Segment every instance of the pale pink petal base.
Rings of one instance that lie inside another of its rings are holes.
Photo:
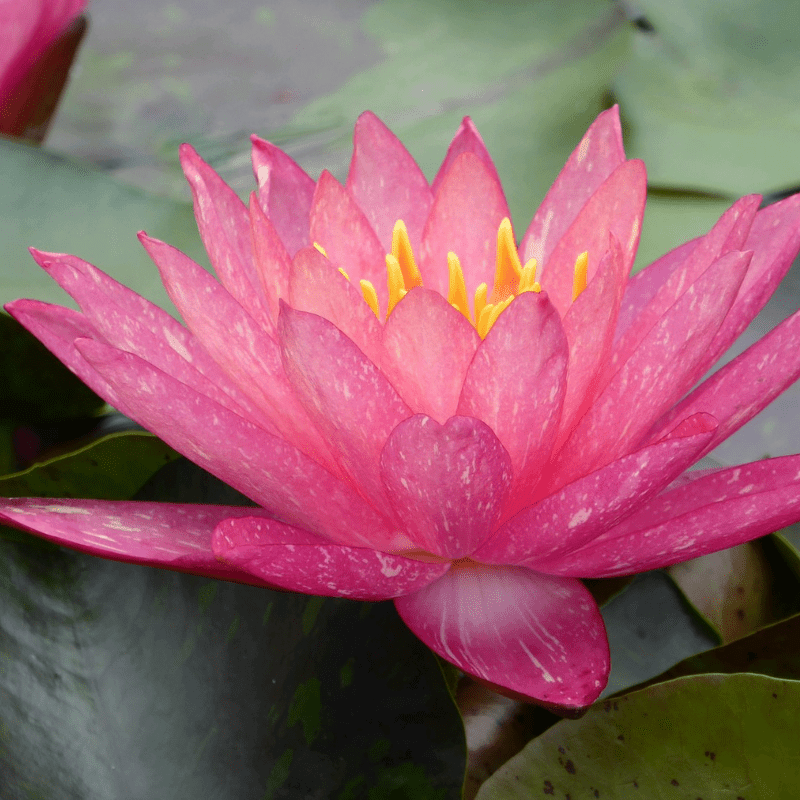
[[[223,520],[213,534],[213,552],[225,562],[273,586],[309,594],[373,601],[389,599],[420,589],[438,578],[451,567],[448,561],[425,562],[366,548],[358,548],[335,545],[300,529],[261,517]]]
[[[400,615],[412,631],[435,652],[469,674],[544,704],[570,708],[584,708],[596,699],[606,684],[610,666],[610,658],[604,626],[597,606],[586,588],[577,580],[547,576],[522,567],[485,566],[466,561],[454,563],[449,572],[420,591],[394,600]]]

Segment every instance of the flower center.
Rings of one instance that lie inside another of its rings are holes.
[[[483,339],[502,312],[521,293],[530,291],[538,293],[543,289],[536,279],[537,261],[533,257],[523,266],[520,261],[510,220],[505,217],[498,227],[494,286],[491,297],[487,297],[487,283],[481,283],[475,290],[473,298],[473,315],[470,311],[464,277],[458,256],[452,251],[447,254],[449,277],[448,302],[472,323]],[[424,285],[416,263],[406,227],[402,220],[397,220],[393,230],[391,252],[386,257],[388,296],[387,318],[397,304],[412,288]],[[574,268],[573,302],[587,286],[588,251],[578,255]],[[372,283],[367,280],[359,280],[364,299],[380,320],[380,316],[377,293]],[[315,241],[314,246],[325,256],[325,250]],[[347,273],[340,268],[342,275],[349,281]]]

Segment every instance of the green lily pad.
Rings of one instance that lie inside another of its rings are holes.
[[[740,0],[722,3],[715,0],[677,0],[667,3],[656,0],[638,0],[635,4],[655,30],[637,32],[632,56],[615,82],[615,92],[632,131],[627,145],[631,155],[645,159],[652,185],[691,188],[736,195],[782,189],[800,184],[797,143],[800,132],[800,62],[797,57],[796,31],[800,26],[800,6],[793,0],[775,0],[769,3]]]
[[[494,774],[478,792],[477,800],[507,800],[546,796],[580,798],[671,800],[675,798],[741,798],[747,800],[795,797],[800,766],[800,720],[796,711],[800,702],[800,682],[774,679],[755,674],[693,676],[655,685],[596,705],[581,720],[561,722],[527,745],[525,749]]]
[[[189,201],[181,203],[154,196],[124,185],[98,171],[73,161],[49,154],[35,147],[8,140],[0,140],[0,239],[3,243],[4,258],[0,270],[0,302],[4,303],[22,296],[62,304],[74,305],[50,277],[32,259],[26,249],[32,246],[42,250],[75,254],[98,266],[118,280],[164,308],[172,309],[156,269],[137,240],[136,232],[142,228],[152,236],[166,240],[202,263],[206,264]]]

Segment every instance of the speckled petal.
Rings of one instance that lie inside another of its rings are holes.
[[[517,563],[536,569],[539,560],[570,551],[594,539],[660,491],[696,461],[717,427],[715,420],[708,414],[698,414],[686,420],[662,440],[623,457],[577,480],[520,512],[496,532],[494,536],[472,555],[475,560],[490,563]]]
[[[262,209],[277,231],[290,256],[294,255],[300,248],[311,244],[309,233],[309,218],[315,183],[290,157],[274,145],[256,136],[252,136],[252,160],[255,177],[259,188],[258,197]]]
[[[481,340],[472,324],[439,294],[420,286],[411,290],[395,308],[383,327],[383,354],[381,369],[406,403],[413,411],[427,414],[442,423],[455,414],[466,373]]]
[[[284,521],[343,544],[395,548],[401,545],[382,517],[358,496],[355,491],[287,442],[263,431],[135,356],[89,340],[78,340],[76,347],[104,379],[117,388],[131,417],[194,462],[274,513]]]
[[[274,330],[279,312],[279,299],[287,295],[291,257],[273,223],[265,214],[254,192],[250,198],[250,229],[253,252],[254,265],[267,301],[271,324],[270,329]]]
[[[216,556],[236,569],[248,572],[257,578],[276,587],[316,595],[342,597],[370,601],[380,601],[419,590],[445,573],[451,565],[446,561],[425,562],[366,548],[349,547],[332,544],[304,531],[273,520],[249,517],[222,521],[213,534],[213,546]]]
[[[388,506],[379,472],[380,452],[393,427],[413,414],[380,371],[345,334],[330,322],[314,314],[298,311],[283,303],[279,321],[279,332],[282,358],[286,374],[299,399],[331,446],[341,467],[352,479],[361,492],[376,506],[383,508]]]
[[[522,567],[503,567],[479,565],[472,562],[457,562],[443,577],[417,592],[397,599],[395,603],[402,618],[413,632],[435,652],[467,673],[544,704],[565,708],[582,708],[594,701],[606,685],[610,664],[608,645],[601,616],[589,592],[579,581],[543,575]]]
[[[36,499],[0,499],[0,519],[8,524],[28,529],[49,540],[89,554],[124,562],[160,567],[233,581],[263,585],[265,581],[219,561],[212,552],[211,541],[213,530],[224,518],[245,516],[269,516],[263,509],[224,506],[90,500]]]
[[[542,202],[522,240],[520,247],[523,262],[535,256],[540,264],[546,263],[555,247],[591,196],[618,166],[625,161],[618,107],[614,106],[598,116],[571,155]]]
[[[450,250],[459,257],[466,284],[471,292],[482,282],[488,282],[490,295],[494,273],[498,229],[501,221],[510,214],[503,190],[494,172],[489,169],[482,160],[469,151],[458,156],[438,187],[428,220],[425,225],[419,266],[425,286],[447,297],[449,281],[447,255]]]
[[[507,513],[511,513],[528,504],[530,491],[540,478],[540,469],[550,456],[560,417],[565,388],[568,347],[559,316],[544,293],[527,292],[518,296],[500,316],[478,349],[467,373],[458,407],[458,414],[477,417],[490,426],[511,456],[514,472],[514,490]]]
[[[510,457],[490,428],[475,418],[454,416],[442,425],[421,413],[404,421],[394,429],[381,453],[381,476],[396,514],[404,529],[419,549],[447,558],[461,558],[470,554],[488,537],[499,516],[513,476]]]
[[[580,421],[552,464],[545,488],[549,493],[620,456],[638,444],[657,418],[675,403],[699,377],[697,367],[736,295],[752,254],[735,252],[722,257],[688,288],[651,330],[631,357],[621,368]]]
[[[387,305],[386,263],[385,256],[387,252],[381,244],[369,221],[348,190],[325,170],[320,177],[314,196],[310,216],[310,227],[312,242],[322,246],[331,262],[338,268],[343,268],[355,283],[363,279],[371,282],[377,293],[381,315],[385,314]]]
[[[202,160],[192,146],[184,143],[180,148],[181,164],[192,191],[195,216],[200,234],[212,265],[220,281],[241,306],[254,318],[264,325],[272,324],[268,303],[255,269],[252,252],[249,212],[239,197],[206,162]]]
[[[592,542],[566,556],[538,563],[537,568],[554,574],[587,577],[610,577],[659,568],[734,546],[780,529],[800,520],[800,455],[765,460],[713,472],[655,497],[636,513]]]
[[[405,222],[413,249],[418,250],[421,242],[422,230],[432,202],[432,193],[424,174],[398,138],[372,112],[366,111],[360,115],[355,125],[353,154],[346,185],[372,226],[387,253],[391,251],[392,235],[395,222],[400,218]]]
[[[467,152],[471,153],[482,161],[488,172],[500,183],[500,179],[492,159],[478,130],[469,116],[463,118],[462,122],[449,146],[447,153],[435,177],[431,187],[434,193],[438,191],[439,187],[455,161],[462,153]]]

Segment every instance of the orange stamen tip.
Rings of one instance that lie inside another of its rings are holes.
[[[416,263],[405,223],[398,218],[393,228],[391,254],[397,261],[400,267],[407,289],[422,285],[422,278]]]
[[[587,283],[588,261],[588,251],[584,251],[577,258],[575,263],[572,299],[573,303],[586,287]]]
[[[379,320],[380,318],[378,299],[376,291],[372,283],[367,280],[363,279],[359,281],[364,299]]]
[[[486,283],[481,283],[476,289],[474,295],[474,315],[476,322],[476,327],[487,301],[487,296],[488,288]]]
[[[447,253],[449,277],[448,302],[460,311],[467,319],[471,321],[465,283],[462,269],[458,258],[456,254],[452,252]]]
[[[506,217],[500,223],[497,235],[496,264],[494,286],[491,299],[495,303],[515,294],[522,272],[522,268],[517,249],[510,220]]]

